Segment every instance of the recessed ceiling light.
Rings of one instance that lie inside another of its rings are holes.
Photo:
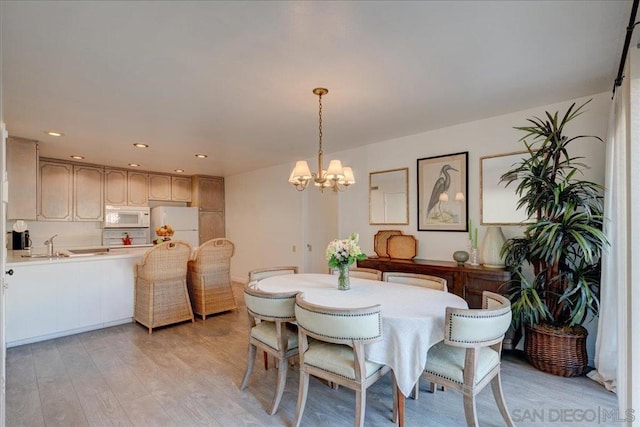
[[[86,159],[85,158],[84,156],[76,155],[73,155],[69,156],[73,159],[80,160]]]
[[[60,132],[54,131],[45,131],[46,134],[50,136],[59,137],[63,136],[64,134]]]
[[[195,157],[202,159],[207,158],[208,156],[204,154],[196,154]]]
[[[127,164],[132,167],[139,167],[140,165],[141,164],[132,163]]]
[[[182,173],[185,171],[182,169],[175,169],[174,172],[178,173]]]
[[[149,146],[148,144],[140,143],[133,143],[134,147],[139,148],[148,148]]]

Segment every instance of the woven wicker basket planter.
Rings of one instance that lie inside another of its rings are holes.
[[[587,330],[581,326],[575,326],[571,328],[561,328],[545,325],[536,325],[525,328],[525,355],[528,362],[541,371],[560,376],[567,377],[579,376],[585,373],[588,361],[586,347]]]

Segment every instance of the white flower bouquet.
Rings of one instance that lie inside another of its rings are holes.
[[[346,239],[337,239],[330,242],[326,250],[326,258],[328,261],[328,266],[331,268],[338,268],[341,266],[349,266],[357,260],[362,260],[368,257],[362,252],[359,246],[359,235],[354,233]]]

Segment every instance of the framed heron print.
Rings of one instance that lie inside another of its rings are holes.
[[[468,231],[468,199],[467,195],[468,181],[468,152],[457,153],[418,159],[417,164],[418,216],[418,231],[459,231],[464,232]]]

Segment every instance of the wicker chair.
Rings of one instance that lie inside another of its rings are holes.
[[[382,280],[382,272],[378,270],[369,268],[354,267],[349,269],[349,276],[354,277],[373,280],[378,280],[378,281]],[[333,275],[338,275],[338,269],[331,269],[330,272]]]
[[[382,274],[383,281],[425,287],[446,292],[448,291],[446,279],[440,277],[428,275],[412,273],[392,272],[386,272]]]
[[[509,299],[494,293],[483,291],[483,309],[460,309],[447,307],[445,319],[445,340],[429,349],[425,370],[421,376],[428,381],[455,389],[463,393],[465,418],[468,426],[478,426],[475,397],[485,386],[491,383],[493,394],[500,412],[508,426],[514,426],[505,402],[500,379],[500,359],[504,335],[511,322],[511,305]]]
[[[189,320],[195,322],[186,285],[187,265],[192,249],[188,242],[178,241],[170,241],[158,245],[148,250],[144,255],[140,263],[135,266],[135,287],[134,320],[148,328],[151,335],[153,328]]]
[[[234,253],[234,246],[232,242],[223,238],[208,240],[199,247],[193,259],[188,262],[188,270],[187,285],[193,308],[194,313],[200,315],[204,321],[207,315],[237,309],[237,303],[232,288],[230,274],[230,260]]]
[[[309,376],[312,375],[356,391],[355,426],[364,426],[367,388],[391,371],[389,366],[365,360],[365,344],[382,340],[382,330],[380,306],[344,309],[320,306],[304,301],[303,294],[298,294],[296,298],[295,313],[298,330],[298,338],[300,362],[300,380],[295,425],[299,427],[303,414],[308,392]],[[393,390],[395,390],[395,381],[392,375]],[[396,396],[394,391],[394,409],[396,406]]]
[[[277,293],[265,293],[255,289],[248,285],[244,291],[250,326],[249,337],[249,345],[247,365],[240,389],[244,390],[247,386],[255,363],[257,347],[270,354],[278,360],[278,375],[277,384],[273,399],[268,412],[271,416],[276,412],[283,394],[288,368],[288,360],[298,355],[298,339],[295,327],[288,322],[295,321],[294,305],[297,292]]]

